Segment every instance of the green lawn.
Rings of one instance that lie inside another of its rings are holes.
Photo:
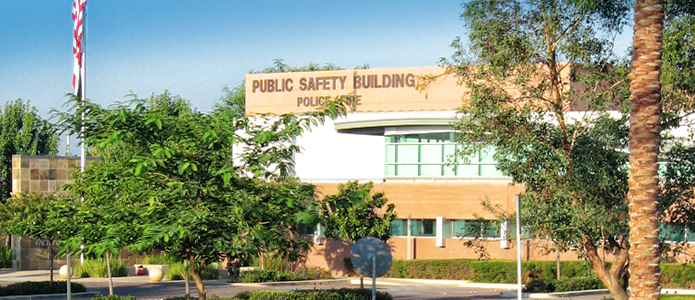
[[[662,294],[660,298],[664,300],[695,300],[695,295],[684,295],[666,294]]]
[[[665,300],[695,300],[695,295],[686,295],[666,294],[662,294],[660,297],[660,299]],[[604,298],[604,300],[615,300],[612,298]]]

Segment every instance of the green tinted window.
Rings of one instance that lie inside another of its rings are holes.
[[[426,134],[402,135],[386,136],[385,163],[385,176],[404,177],[416,177],[420,176],[427,177],[500,177],[504,175],[496,169],[496,162],[493,158],[495,148],[487,148],[470,155],[467,160],[455,157],[456,149],[461,146],[456,144],[453,133],[428,133]]]
[[[394,220],[391,226],[391,231],[390,231],[392,236],[407,236],[407,220],[400,219]]]

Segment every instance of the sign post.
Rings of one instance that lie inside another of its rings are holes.
[[[521,225],[521,220],[520,216],[521,212],[521,204],[520,195],[516,195],[516,221],[517,243],[517,282],[518,284],[517,299],[520,300],[522,299],[522,266],[521,264],[522,248],[521,236],[522,238]]]

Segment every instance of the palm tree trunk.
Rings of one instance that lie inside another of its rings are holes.
[[[637,0],[635,6],[635,19],[630,90],[630,163],[628,205],[630,217],[629,225],[630,229],[629,270],[630,275],[629,284],[631,292],[630,299],[660,299],[660,284],[658,237],[658,168],[659,138],[660,96],[661,86],[660,82],[661,52],[664,12],[663,2],[658,0]]]

